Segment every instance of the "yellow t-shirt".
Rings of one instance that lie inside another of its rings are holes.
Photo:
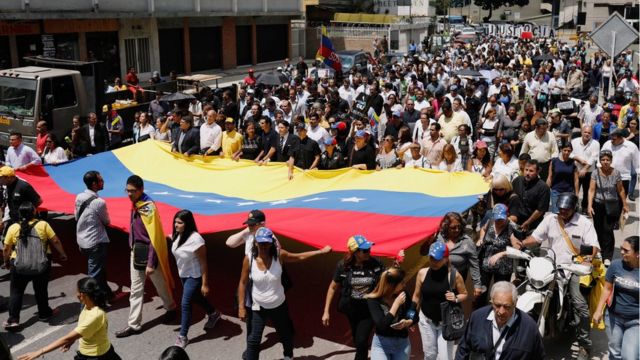
[[[89,311],[86,307],[80,312],[78,323],[74,331],[82,336],[79,342],[79,346],[78,350],[82,355],[89,356],[100,356],[104,354],[110,349],[111,345],[108,336],[108,321],[105,311],[97,306],[95,306]]]
[[[49,241],[55,237],[55,233],[49,224],[45,221],[34,219],[29,222],[30,225],[37,221],[39,221],[34,227],[43,244],[47,250],[47,254],[51,254],[51,250],[49,245]],[[5,245],[11,245],[13,248],[11,256],[11,260],[16,258],[16,253],[15,249],[20,237],[20,230],[21,228],[19,223],[14,223],[8,228],[7,233],[5,237]]]
[[[231,158],[235,152],[237,152],[241,148],[243,141],[243,136],[235,130],[229,134],[228,130],[223,132],[222,141],[222,152],[225,158]]]

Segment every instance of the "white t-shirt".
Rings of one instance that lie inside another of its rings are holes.
[[[178,247],[178,245],[180,238],[180,234],[173,243],[171,250],[176,260],[179,276],[182,278],[192,277],[190,278],[198,278],[202,276],[201,266],[196,254],[196,250],[205,245],[205,242],[201,235],[194,231],[182,245]]]

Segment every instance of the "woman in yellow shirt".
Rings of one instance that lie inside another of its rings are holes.
[[[73,343],[79,339],[79,345],[75,360],[93,359],[98,360],[121,360],[120,356],[116,353],[108,338],[108,321],[104,309],[106,305],[106,295],[96,280],[90,277],[86,277],[77,281],[77,296],[80,302],[83,306],[76,328],[63,337],[57,340],[37,351],[32,352],[19,356],[17,360],[30,360],[38,358],[47,353],[59,348],[64,352],[68,351]]]
[[[51,251],[50,246],[54,247],[60,255],[60,260],[66,261],[67,257],[60,241],[49,224],[45,221],[35,219],[35,208],[31,202],[23,202],[19,208],[20,223],[13,224],[8,228],[4,241],[3,257],[5,263],[10,269],[10,292],[9,317],[3,324],[4,328],[9,330],[18,328],[24,293],[27,285],[31,282],[33,286],[40,320],[45,322],[55,315],[48,302],[48,287],[51,264]]]

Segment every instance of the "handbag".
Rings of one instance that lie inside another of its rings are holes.
[[[144,243],[140,242],[134,242],[133,249],[133,265],[134,269],[139,270],[145,270],[148,262],[148,258],[149,244]]]
[[[614,219],[618,219],[621,215],[621,211],[620,202],[618,198],[612,199],[606,197],[602,185],[601,178],[602,174],[598,173],[598,187],[603,198],[603,203],[607,217]]]
[[[461,304],[449,301],[445,301],[440,304],[441,313],[442,335],[443,338],[448,341],[458,340],[464,335],[465,329],[465,324],[464,313]],[[449,274],[449,287],[451,292],[454,292],[452,285],[455,281],[457,272],[453,267]]]

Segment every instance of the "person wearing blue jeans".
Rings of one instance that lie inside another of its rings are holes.
[[[80,252],[87,257],[88,267],[87,275],[95,279],[103,290],[107,293],[107,299],[112,297],[113,293],[107,283],[106,274],[106,267],[108,243],[100,243],[88,249],[80,248]]]
[[[107,283],[106,265],[109,240],[106,230],[106,226],[110,225],[110,219],[105,200],[99,197],[98,192],[104,188],[104,180],[99,172],[95,171],[87,171],[83,177],[86,188],[82,193],[78,194],[75,200],[76,237],[78,245],[82,254],[87,257],[88,265],[88,275],[96,279],[101,288],[107,295],[107,299],[112,298],[113,294]]]
[[[179,210],[174,217],[174,229],[171,250],[176,260],[179,275],[183,285],[183,293],[181,303],[181,328],[175,345],[184,348],[188,345],[187,335],[191,324],[192,314],[192,301],[203,307],[207,314],[207,320],[204,326],[205,330],[212,329],[220,318],[220,314],[206,298],[209,292],[208,281],[208,270],[205,241],[198,232],[193,215],[189,210]]]
[[[640,359],[639,322],[640,318],[638,311],[640,304],[638,296],[640,288],[639,236],[632,236],[625,239],[620,248],[622,259],[613,260],[606,273],[604,290],[601,295],[598,305],[593,314],[593,323],[598,324],[602,319],[605,306],[609,302],[605,318],[609,343],[609,359],[615,360]],[[613,299],[609,299],[613,291]]]

